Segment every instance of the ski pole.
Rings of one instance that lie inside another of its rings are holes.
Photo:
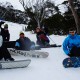
[[[48,36],[52,41],[53,42],[57,45],[52,39],[52,38]]]
[[[52,38],[48,36],[55,44],[57,47],[61,47],[61,45],[57,45],[52,39]]]
[[[61,45],[57,45],[52,39],[52,38],[48,36],[48,39],[49,37],[52,41],[53,42],[54,42],[57,47],[61,47]]]

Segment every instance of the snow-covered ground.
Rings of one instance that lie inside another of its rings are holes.
[[[67,57],[64,53],[62,49],[62,47],[59,47],[55,48],[51,48],[41,49],[41,51],[45,51],[49,53],[49,57],[47,58],[28,58],[31,59],[31,62],[29,66],[25,68],[11,69],[0,70],[0,80],[80,80],[80,68],[64,68],[62,64],[63,59]],[[22,31],[22,26],[18,24],[14,23],[14,24],[10,22],[8,22],[10,32],[11,36],[10,40],[14,40],[13,41],[17,39],[18,39],[20,31]],[[51,44],[55,42],[57,44],[62,44],[64,39],[65,39],[66,36],[51,35],[50,38],[52,39],[50,43],[51,43]],[[29,37],[32,41],[36,42],[36,35],[34,34],[29,33],[31,32],[25,32],[25,36]],[[27,57],[21,56],[13,56],[16,60],[21,59],[27,59]]]

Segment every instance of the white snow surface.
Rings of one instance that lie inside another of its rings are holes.
[[[80,80],[80,68],[64,68],[62,64],[63,59],[67,58],[68,56],[63,52],[62,47],[58,47],[54,48],[44,48],[40,50],[43,51],[50,53],[49,54],[48,58],[30,58],[22,56],[12,56],[16,59],[14,60],[18,60],[31,59],[31,62],[29,66],[25,68],[11,69],[0,70],[0,80]],[[10,38],[11,36],[10,40],[14,40],[13,41],[19,38],[19,32],[22,31],[22,25],[14,23],[8,22],[10,33],[11,34]],[[50,36],[52,40],[51,41],[50,43],[52,44],[53,43],[54,45],[53,41],[57,44],[62,44],[64,39],[65,39],[66,36],[50,35],[52,36]],[[34,34],[29,33],[31,32],[25,32],[25,36],[30,38],[32,41],[36,42],[36,35]]]

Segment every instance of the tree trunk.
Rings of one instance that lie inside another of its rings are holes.
[[[73,3],[73,0],[68,0],[71,10],[75,20],[77,31],[78,34],[80,34],[80,23],[79,18],[76,11],[75,11]]]

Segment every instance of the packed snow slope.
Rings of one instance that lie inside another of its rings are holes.
[[[62,49],[62,47],[59,47],[55,48],[45,48],[41,49],[41,51],[45,51],[49,53],[49,54],[48,58],[30,58],[29,59],[31,59],[31,62],[29,66],[25,68],[11,69],[0,70],[0,80],[80,80],[80,68],[64,68],[62,64],[63,59],[67,58],[69,56],[65,55],[65,54]],[[8,22],[10,32],[11,36],[10,34],[11,39],[10,37],[11,42],[13,39],[13,41],[19,38],[19,34],[21,30],[22,32],[22,27],[24,26],[19,24]],[[50,42],[51,44],[55,42],[57,44],[62,44],[64,39],[65,39],[66,36],[50,35],[52,36],[50,36],[53,41]],[[36,42],[36,36],[35,34],[31,34],[31,32],[24,32],[26,37],[29,37],[32,41]],[[19,56],[12,56],[16,59],[14,60],[18,60],[22,59],[20,60],[28,59],[28,58],[29,57]]]

